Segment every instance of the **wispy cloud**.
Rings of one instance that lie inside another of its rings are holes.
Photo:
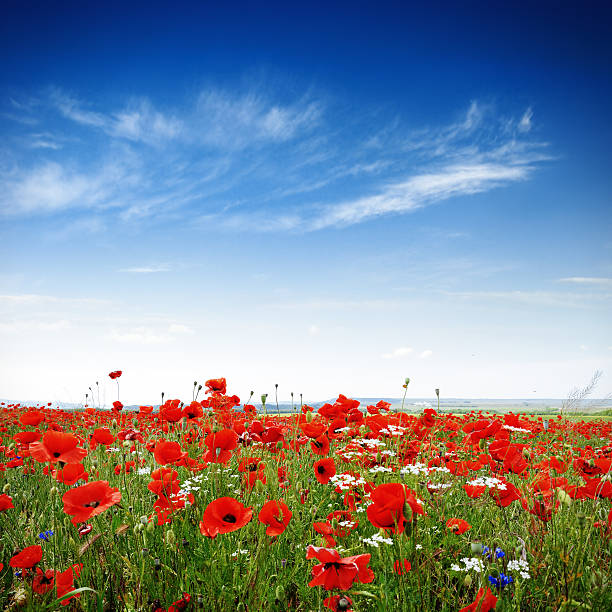
[[[160,264],[162,265],[150,266],[134,267],[124,268],[119,270],[120,272],[136,274],[151,274],[163,272],[167,272],[171,270],[170,266],[166,264]]]
[[[528,179],[543,161],[550,159],[545,144],[528,138],[534,116],[530,108],[514,119],[498,116],[494,108],[474,102],[452,123],[414,131],[403,128],[400,118],[393,121],[394,129],[378,125],[375,138],[366,116],[344,117],[310,93],[281,102],[265,89],[234,92],[209,87],[181,106],[163,109],[146,97],[134,98],[112,109],[54,88],[32,108],[45,110],[40,118],[55,114],[56,123],[28,136],[28,147],[36,151],[28,165],[17,162],[0,169],[0,214],[6,216],[60,213],[66,210],[116,213],[123,224],[149,218],[187,218],[201,225],[212,224],[227,231],[302,232],[344,227],[391,215],[405,214],[455,197],[481,193]],[[82,130],[87,130],[98,136],[83,138]],[[61,129],[68,134],[52,138]]]
[[[591,285],[608,286],[612,286],[612,278],[600,277],[566,277],[558,280],[558,282],[582,285]]]
[[[420,359],[428,359],[433,355],[433,351],[429,349],[425,349],[427,350],[422,351],[419,356]]]

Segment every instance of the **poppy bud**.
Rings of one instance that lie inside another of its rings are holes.
[[[466,587],[470,587],[472,583],[472,578],[470,574],[468,572],[465,577],[463,582]]]
[[[167,546],[172,547],[176,545],[176,537],[174,532],[171,528],[166,532],[165,537],[165,541]]]
[[[490,570],[490,575],[494,577],[494,578],[498,578],[499,576],[499,571],[496,566],[491,566]]]
[[[146,530],[148,533],[152,533],[154,531],[155,527],[155,522],[153,521],[149,521],[146,526]]]
[[[483,550],[483,545],[479,542],[474,542],[470,544],[472,554],[482,554]]]
[[[144,530],[144,525],[140,524],[142,523],[137,523],[133,528],[133,532],[136,536],[137,535]]]
[[[410,382],[410,378],[406,377],[408,378],[405,378],[405,385],[408,386]]]
[[[440,391],[440,389],[438,388],[436,388],[435,391],[436,396],[439,397]]]
[[[331,521],[331,525],[332,529],[336,530],[338,527],[338,521],[336,517],[334,517]]]
[[[263,482],[259,479],[257,479],[254,486],[256,492],[261,493],[265,490],[265,486]]]
[[[57,487],[52,487],[49,492],[51,496],[52,495],[54,496],[56,495],[60,492],[59,491]]]
[[[262,394],[261,397],[261,402],[264,407],[266,403],[266,401],[268,394]]]
[[[561,503],[567,507],[570,507],[572,503],[572,500],[568,493],[562,489],[558,488],[556,492],[558,498],[561,502]]]
[[[275,595],[276,599],[280,601],[284,598],[285,592],[284,594],[284,589],[282,585],[278,585],[275,591]]]
[[[576,516],[577,522],[580,527],[583,527],[584,525],[586,516],[585,515],[583,512],[579,512]]]
[[[2,490],[4,494],[7,494],[10,490],[10,486],[7,482],[7,484],[5,484]]]
[[[64,516],[64,524],[67,529],[70,529],[71,525],[71,521],[69,516]]]
[[[311,411],[308,411],[306,414],[305,418],[306,422],[310,424],[311,423],[313,419],[313,415]]]

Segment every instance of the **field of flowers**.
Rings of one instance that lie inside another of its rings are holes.
[[[247,610],[470,610],[611,610],[612,510],[612,423],[598,419],[587,422],[477,413],[450,416],[427,408],[420,416],[391,411],[384,401],[365,407],[343,395],[316,410],[298,404],[291,415],[277,415],[269,404],[262,412],[228,394],[225,379],[213,379],[193,391],[192,401],[167,400],[158,410],[148,405],[128,414],[118,400],[109,411],[85,405],[81,411],[65,411],[46,406],[1,405],[0,410],[0,608],[8,610]],[[118,382],[122,372],[109,375]]]

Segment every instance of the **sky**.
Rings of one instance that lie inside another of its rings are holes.
[[[596,395],[612,393],[612,166],[609,152],[612,42],[611,10],[606,2],[467,3],[281,3],[131,3],[33,2],[8,0],[0,28],[0,398],[79,402],[97,381],[108,404],[118,391],[107,373],[122,369],[120,392],[123,403],[154,403],[164,396],[190,400],[194,381],[225,376],[229,391],[246,400],[251,392],[288,399],[291,392],[313,402],[338,396],[399,397],[409,376],[408,397],[430,397],[438,387],[442,397],[559,398],[586,384],[597,369],[604,373]]]

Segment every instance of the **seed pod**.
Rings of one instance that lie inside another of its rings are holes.
[[[463,582],[466,587],[470,587],[472,583],[472,578],[470,574],[466,574]]]
[[[483,550],[483,545],[479,542],[474,542],[470,544],[472,554],[482,554]]]

